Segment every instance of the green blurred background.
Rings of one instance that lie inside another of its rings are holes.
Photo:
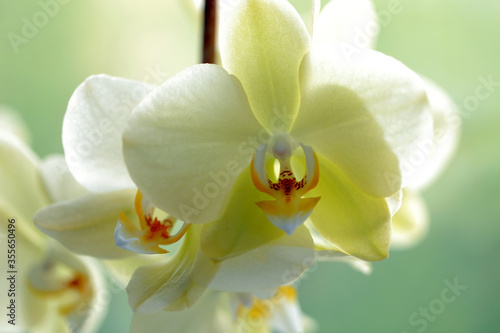
[[[300,299],[304,311],[316,319],[322,332],[499,332],[500,298],[500,193],[500,90],[500,86],[463,119],[463,133],[458,153],[442,178],[424,193],[432,219],[428,237],[416,248],[401,252],[392,251],[389,259],[374,265],[372,276],[365,276],[344,264],[321,264],[300,283]],[[74,89],[89,75],[101,73],[151,82],[165,79],[182,69],[198,61],[199,26],[192,11],[179,0],[154,1],[112,0],[74,0],[60,5],[58,11],[17,47],[17,54],[8,37],[9,32],[22,35],[24,17],[30,21],[42,8],[38,1],[0,1],[0,104],[6,104],[20,112],[31,130],[33,147],[40,156],[62,151],[61,138],[61,125],[67,103]],[[392,17],[380,34],[377,49],[398,59],[419,73],[431,78],[447,90],[458,104],[473,95],[481,77],[491,76],[495,82],[500,82],[500,0],[401,0],[402,11]],[[418,309],[436,305],[447,280],[452,282],[456,279],[468,288],[424,325],[411,325],[409,319]],[[114,294],[109,315],[100,332],[127,332],[131,311],[127,308],[126,294]],[[303,12],[309,7],[309,1],[297,0],[293,3]],[[377,10],[387,9],[389,0],[377,0]]]

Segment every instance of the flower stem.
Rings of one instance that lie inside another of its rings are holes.
[[[205,0],[204,19],[203,49],[202,63],[215,63],[215,50],[216,28],[216,0]]]

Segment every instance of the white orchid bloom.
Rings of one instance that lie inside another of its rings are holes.
[[[461,124],[456,105],[444,90],[428,79],[424,78],[425,89],[429,100],[430,108],[433,118],[433,139],[421,141],[418,149],[404,160],[404,173],[407,179],[406,187],[403,191],[403,200],[398,213],[392,218],[393,230],[391,244],[393,248],[409,248],[420,242],[426,234],[429,219],[426,206],[418,192],[428,187],[442,172],[449,162],[457,147]],[[313,41],[317,43],[336,42],[344,44],[344,50],[355,57],[357,50],[353,47],[362,48],[374,48],[379,28],[378,17],[373,4],[371,0],[331,0],[324,7],[320,14],[315,18],[314,33]]]
[[[381,260],[387,256],[391,231],[391,204],[385,199],[397,194],[402,186],[401,163],[415,152],[418,143],[432,137],[432,120],[428,110],[423,84],[417,76],[398,61],[374,51],[359,49],[351,60],[345,57],[338,43],[313,43],[300,17],[288,1],[239,1],[226,11],[220,25],[220,48],[223,68],[215,65],[198,65],[185,70],[153,91],[133,110],[124,134],[124,157],[131,176],[144,194],[157,207],[189,223],[208,223],[201,230],[201,248],[208,256],[216,260],[224,260],[292,233],[309,216],[316,229],[341,251],[365,260]],[[280,169],[278,176],[273,175],[273,161],[278,161]]]
[[[13,298],[16,304],[16,315],[12,318],[14,326],[4,319],[1,324],[1,331],[8,331],[15,327],[28,332],[95,332],[104,318],[108,304],[100,297],[100,293],[105,291],[105,280],[96,262],[91,259],[80,257],[70,253],[41,233],[33,223],[32,216],[40,208],[48,204],[57,198],[73,192],[69,183],[56,176],[62,175],[46,173],[55,159],[41,161],[21,139],[16,136],[17,133],[28,133],[23,125],[17,121],[15,116],[2,114],[0,118],[13,120],[8,127],[0,129],[0,154],[2,161],[0,168],[0,216],[2,227],[1,235],[2,241],[15,239],[15,247],[10,247],[16,257],[10,261],[9,271],[15,271],[15,294],[2,293],[3,304],[10,304]],[[8,286],[3,285],[10,280],[2,279],[2,290],[9,290]]]
[[[192,226],[189,231],[186,225],[177,219],[179,227],[172,225],[175,218],[155,209],[138,191],[128,175],[121,153],[121,131],[130,114],[131,102],[128,98],[149,88],[142,83],[100,75],[87,79],[75,92],[70,101],[63,125],[63,142],[70,171],[86,189],[83,195],[45,207],[36,214],[35,221],[41,229],[74,251],[102,258],[119,259],[138,253],[165,253],[170,251],[160,247],[179,240],[188,231],[179,250],[171,256],[148,260],[143,257],[107,262],[108,267],[125,285],[136,268],[140,267],[134,275],[128,289],[130,303],[134,310],[148,312],[168,307],[179,308],[191,306],[206,288],[244,292],[264,288],[273,288],[297,279],[301,273],[311,265],[314,257],[312,240],[304,227],[292,237],[272,242],[238,259],[228,260],[222,265],[214,265],[200,253],[198,256],[200,226]],[[252,272],[256,267],[270,273],[264,276]],[[99,132],[103,140],[90,144],[90,137],[99,137]],[[154,281],[150,281],[152,271],[158,272]],[[155,267],[146,266],[154,262],[158,263]],[[119,246],[129,251],[122,250],[115,245],[115,240]],[[252,265],[247,268],[239,269],[246,264]],[[185,269],[177,269],[183,265],[187,265]],[[186,298],[192,287],[194,291]],[[181,230],[172,233],[176,227]],[[191,284],[191,278],[198,283]],[[137,198],[133,202],[134,192]],[[283,277],[283,273],[292,272]],[[178,281],[185,281],[181,286]]]

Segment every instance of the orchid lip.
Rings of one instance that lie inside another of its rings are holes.
[[[280,163],[280,173],[277,182],[270,181],[265,168],[265,161],[268,145],[264,144],[258,147],[251,162],[251,170],[252,180],[256,188],[260,191],[272,196],[275,200],[269,201],[261,201],[256,203],[266,215],[272,224],[284,231],[289,235],[293,234],[297,227],[304,223],[311,214],[320,197],[302,198],[305,194],[316,186],[319,180],[319,166],[317,157],[313,150],[308,146],[300,144],[306,159],[306,173],[303,179],[299,181],[295,177],[291,166],[290,159],[292,152],[291,144],[287,141],[282,139],[277,139],[272,146],[272,152],[274,156]]]
[[[167,253],[170,252],[160,247],[160,245],[170,245],[180,240],[189,228],[190,224],[184,223],[180,230],[176,234],[171,234],[174,227],[178,220],[172,217],[168,217],[162,220],[153,215],[154,211],[154,207],[150,205],[146,199],[145,201],[142,194],[138,189],[135,200],[135,211],[140,223],[140,229],[136,227],[124,213],[120,212],[118,222],[115,231],[115,239],[116,245],[124,249],[143,254],[154,254]],[[147,203],[148,209],[145,213],[144,207]]]

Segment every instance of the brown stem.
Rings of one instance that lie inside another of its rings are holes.
[[[205,0],[204,21],[203,47],[202,63],[215,63],[215,51],[216,29],[216,0]]]

